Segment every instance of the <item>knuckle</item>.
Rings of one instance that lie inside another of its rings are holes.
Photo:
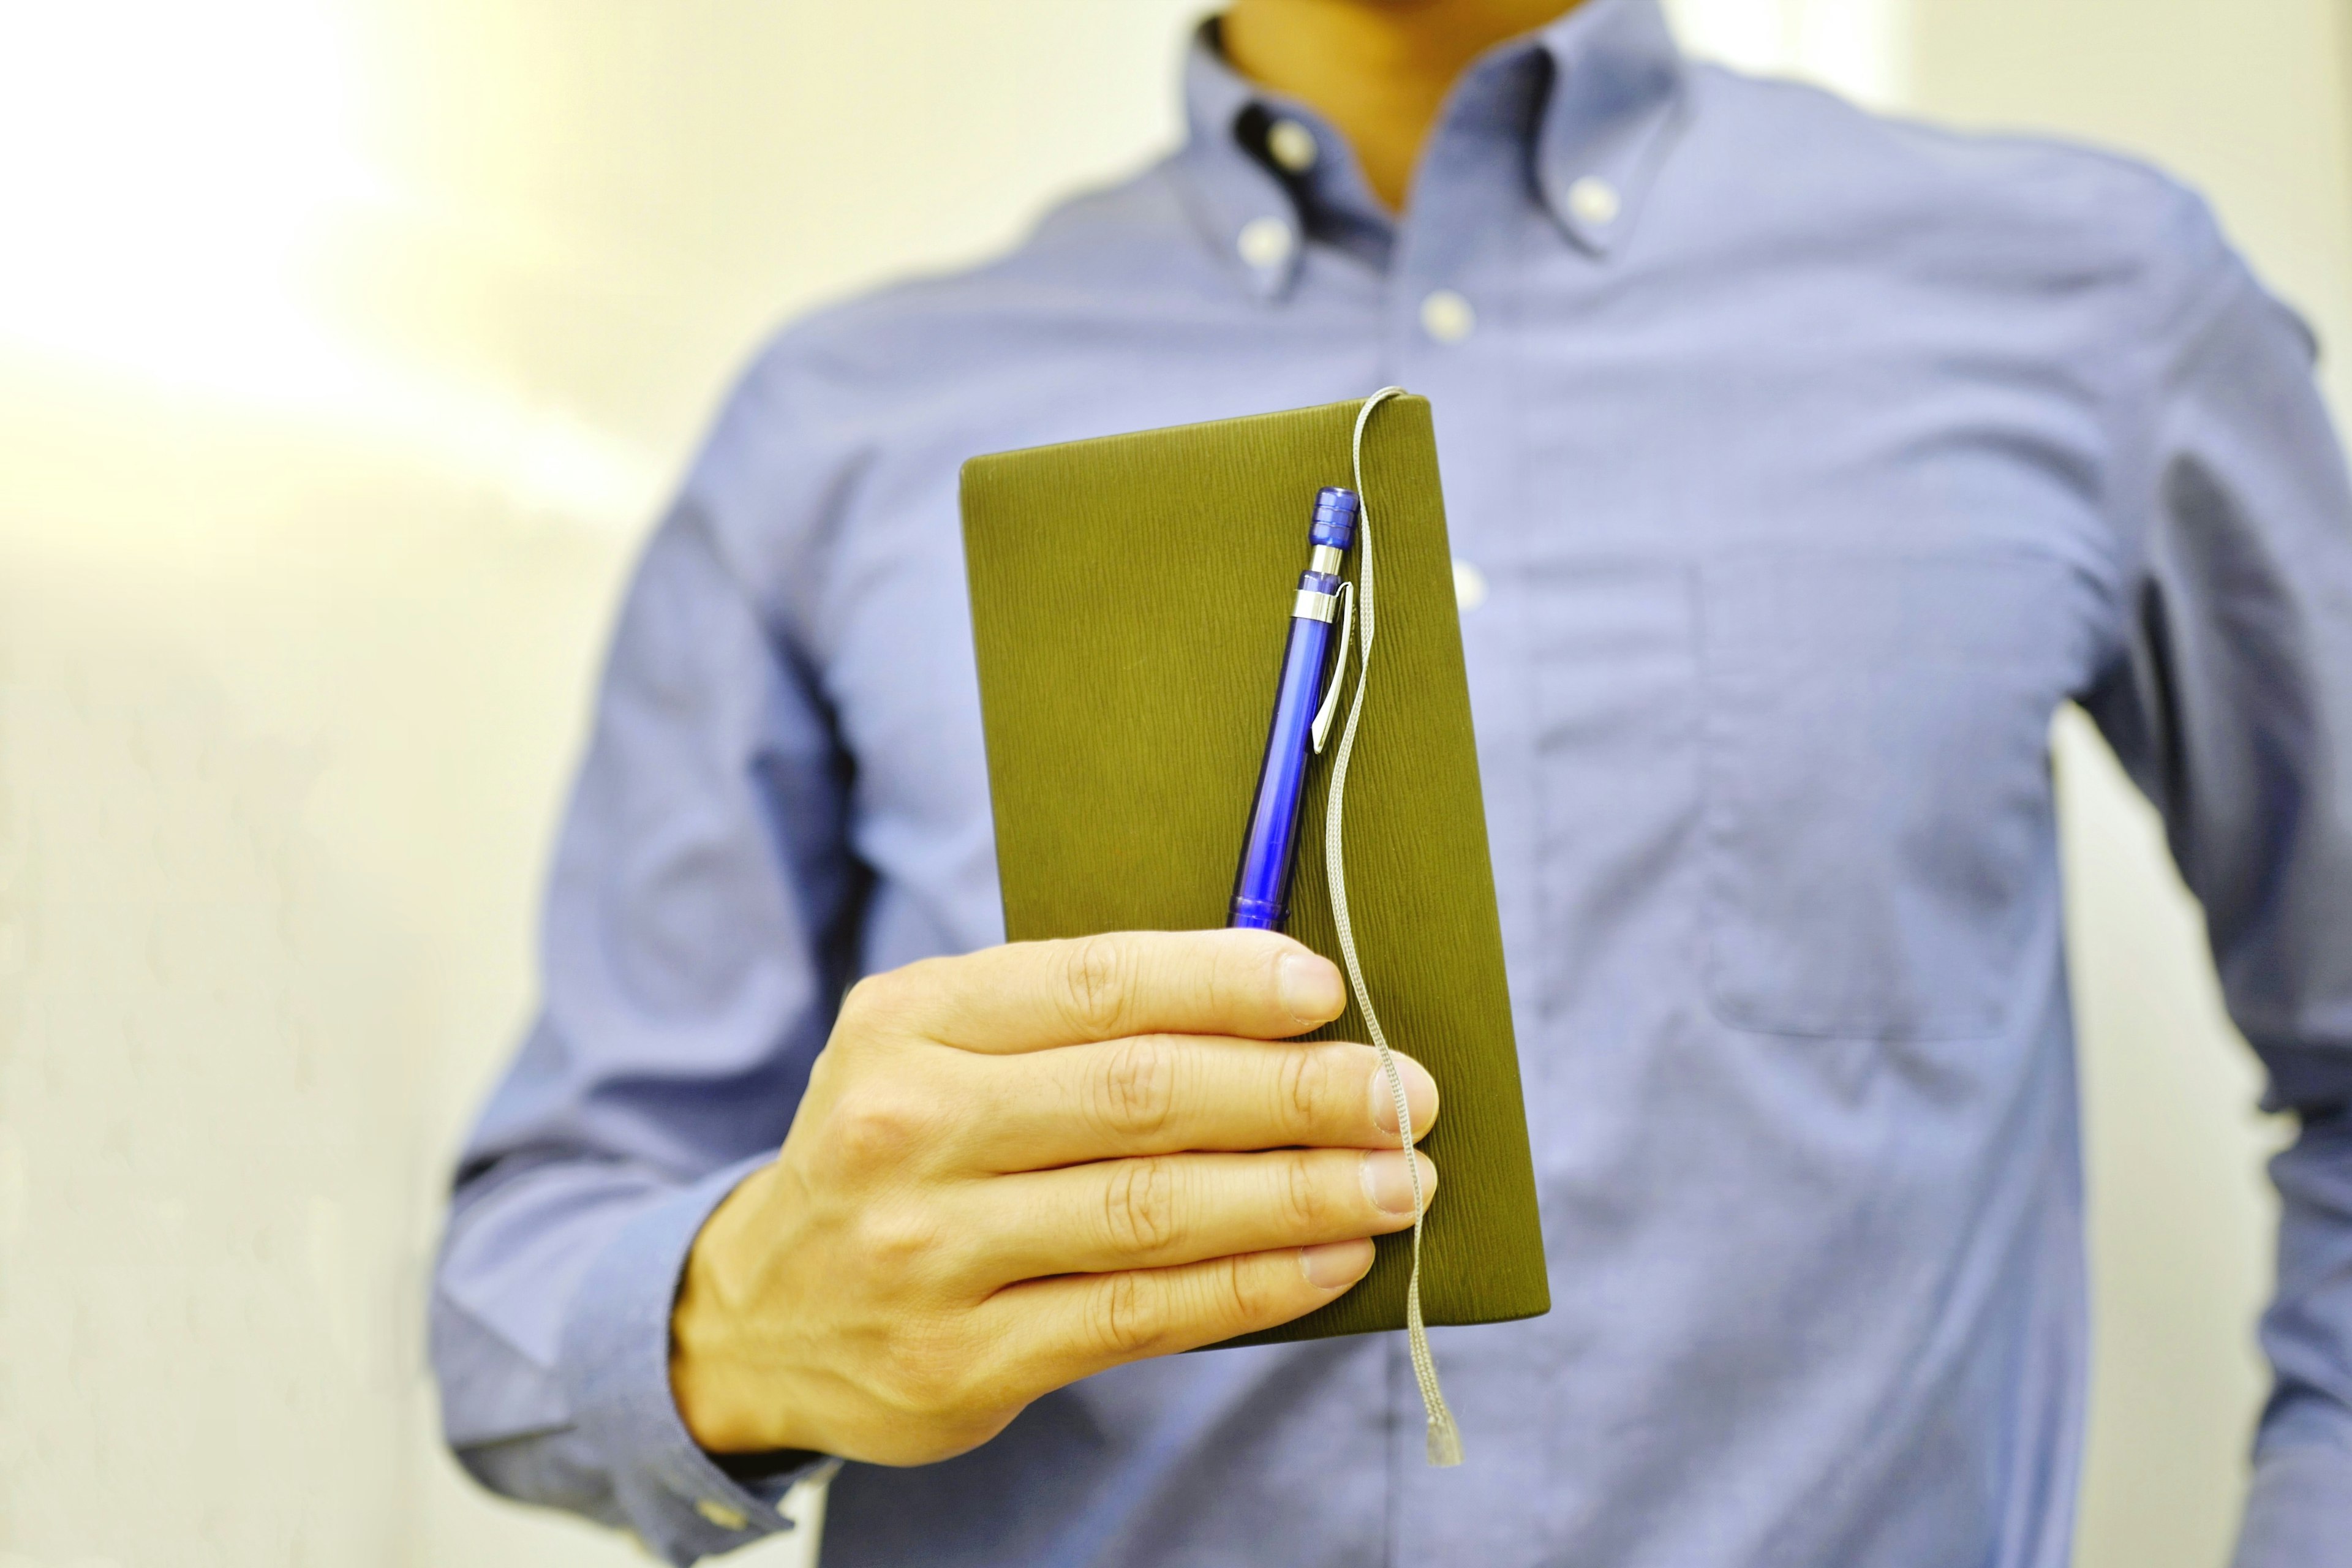
[[[1276,1174],[1277,1198],[1282,1217],[1297,1235],[1319,1234],[1335,1217],[1339,1206],[1319,1178],[1319,1163],[1303,1152],[1286,1155]]]
[[[836,1016],[836,1037],[855,1038],[888,1029],[903,1016],[914,984],[904,969],[864,976],[853,984],[843,998]]]
[[[1252,944],[1245,952],[1233,954],[1222,967],[1228,1005],[1253,1014],[1264,1013],[1278,1019],[1291,1016],[1280,1002],[1284,960],[1299,951],[1299,944],[1286,937],[1280,940]]]
[[[1296,1134],[1307,1133],[1318,1125],[1320,1104],[1326,1096],[1330,1077],[1328,1057],[1320,1047],[1288,1051],[1279,1071],[1276,1110],[1286,1131]]]
[[[918,1153],[933,1146],[942,1131],[940,1112],[929,1100],[902,1089],[869,1082],[845,1089],[832,1108],[829,1128],[838,1158],[849,1168],[864,1171],[886,1169],[902,1164]]]
[[[841,1038],[837,1035],[821,1049],[812,1064],[807,1089],[793,1114],[794,1122],[799,1123],[804,1111],[808,1113],[810,1121],[814,1122],[814,1107],[824,1105],[836,1088],[836,1081],[846,1070]]]
[[[1168,1317],[1164,1294],[1133,1273],[1106,1275],[1092,1298],[1093,1320],[1091,1330],[1103,1352],[1115,1359],[1131,1359],[1149,1354],[1160,1345],[1167,1331]]]
[[[1146,1137],[1163,1131],[1173,1115],[1175,1066],[1170,1042],[1162,1037],[1144,1036],[1122,1041],[1109,1055],[1095,1085],[1097,1120],[1110,1132],[1133,1137]]]
[[[940,1227],[927,1215],[908,1205],[892,1204],[873,1206],[859,1217],[856,1231],[857,1252],[868,1268],[883,1278],[901,1280],[920,1273],[943,1252],[945,1239]]]
[[[1133,985],[1133,963],[1127,945],[1111,935],[1097,935],[1080,940],[1070,949],[1063,977],[1063,1004],[1072,1022],[1092,1037],[1102,1038],[1117,1035],[1129,1007]]]
[[[1150,1254],[1172,1245],[1178,1232],[1176,1179],[1172,1166],[1163,1159],[1129,1161],[1116,1171],[1106,1187],[1104,1224],[1114,1248],[1131,1253]]]
[[[908,1413],[933,1419],[959,1412],[969,1404],[973,1356],[960,1336],[925,1324],[904,1326],[890,1335],[882,1352],[879,1381],[888,1389],[890,1401]]]
[[[1282,1314],[1283,1302],[1270,1287],[1265,1269],[1252,1267],[1247,1259],[1234,1258],[1222,1260],[1214,1282],[1221,1309],[1230,1314],[1227,1321],[1234,1325],[1252,1325],[1276,1321]]]

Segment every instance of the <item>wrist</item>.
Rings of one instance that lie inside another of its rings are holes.
[[[672,1399],[689,1435],[699,1447],[716,1456],[756,1454],[800,1447],[783,1430],[759,1356],[748,1353],[755,1329],[739,1259],[748,1217],[757,1213],[775,1171],[771,1164],[749,1175],[709,1215],[688,1252],[671,1314],[668,1363]]]

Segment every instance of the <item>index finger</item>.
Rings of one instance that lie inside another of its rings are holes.
[[[886,976],[904,1024],[929,1038],[969,1051],[998,1054],[1024,1052],[1150,1033],[1213,1034],[1260,1039],[1284,1039],[1330,1021],[1343,1011],[1346,993],[1337,967],[1305,946],[1275,931],[1224,931],[1116,932],[1077,939],[1011,943],[953,958],[923,961]]]

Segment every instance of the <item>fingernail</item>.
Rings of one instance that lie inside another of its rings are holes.
[[[1372,1262],[1374,1248],[1370,1240],[1354,1240],[1302,1247],[1298,1255],[1303,1273],[1309,1283],[1320,1289],[1335,1290],[1352,1284],[1367,1273]]]
[[[1433,1079],[1424,1068],[1409,1058],[1396,1056],[1395,1060],[1403,1082],[1416,1139],[1428,1129],[1437,1110],[1438,1092]],[[1376,1068],[1370,1079],[1369,1089],[1372,1122],[1377,1129],[1393,1135],[1401,1131],[1389,1075]]]
[[[1344,989],[1336,967],[1318,956],[1304,953],[1288,953],[1279,960],[1277,969],[1278,994],[1283,1005],[1302,1024],[1320,1024],[1337,1016],[1345,1007]]]
[[[1391,1215],[1411,1215],[1413,1211],[1413,1179],[1402,1151],[1370,1152],[1363,1156],[1362,1179],[1366,1194],[1380,1210]],[[1413,1156],[1419,1163],[1424,1200],[1434,1185],[1434,1168],[1424,1156]]]

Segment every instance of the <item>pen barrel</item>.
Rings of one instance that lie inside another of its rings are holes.
[[[1299,616],[1291,620],[1274,711],[1230,906],[1229,928],[1279,929],[1286,916],[1300,800],[1310,757],[1310,731],[1321,695],[1325,661],[1333,628],[1328,621]]]

